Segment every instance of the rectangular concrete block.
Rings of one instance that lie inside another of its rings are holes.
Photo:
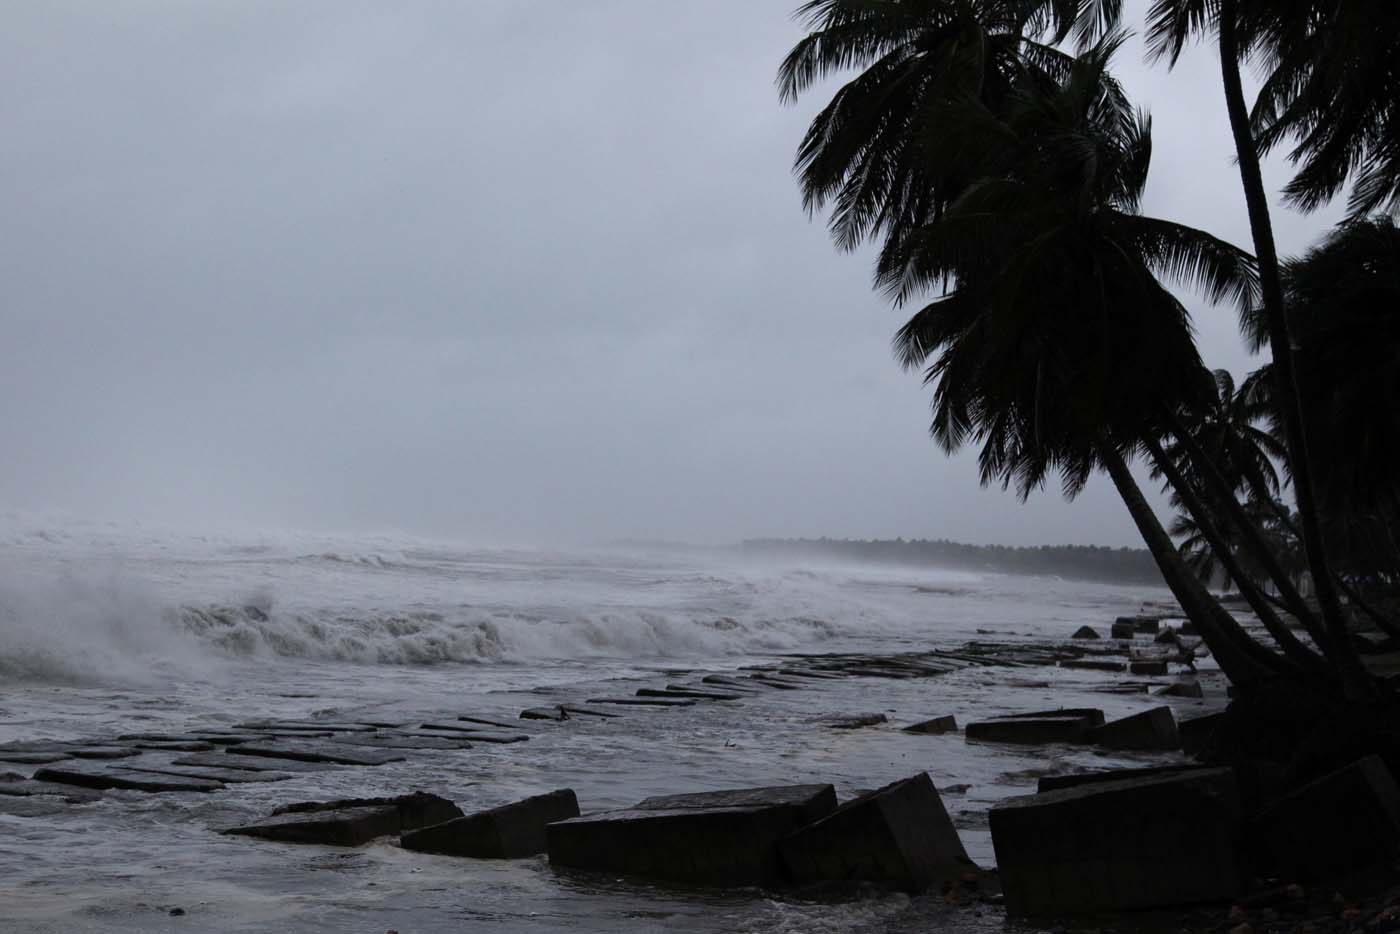
[[[1124,672],[1127,668],[1127,663],[1120,661],[1085,659],[1069,660],[1060,662],[1060,667],[1067,669],[1087,670],[1109,672]]]
[[[453,802],[438,796],[420,792],[398,796],[295,803],[275,809],[266,820],[224,830],[224,834],[250,836],[282,842],[342,846],[357,846],[376,838],[447,821],[463,815]]]
[[[1211,768],[1210,766],[1194,765],[1173,765],[1151,767],[1120,769],[1040,777],[1036,789],[1040,793],[1081,786],[1131,779],[1154,778]]]
[[[632,809],[607,812],[549,824],[546,829],[547,847],[551,865],[690,884],[730,886],[766,886],[780,883],[783,877],[778,842],[803,826],[835,809],[835,792],[831,785],[812,785],[665,796],[648,799]]]
[[[1106,748],[1122,750],[1174,750],[1182,747],[1175,718],[1170,707],[1157,707],[1146,711],[1107,723],[1090,731],[1087,738],[1091,742]]]
[[[1242,890],[1240,796],[1232,769],[1192,770],[1173,775],[1090,784],[1007,800],[990,812],[990,826],[1008,911],[1021,915],[1056,915],[1139,909],[1231,899]]]
[[[408,850],[466,857],[504,859],[522,858],[544,852],[546,848],[546,827],[549,823],[579,817],[576,794],[568,788],[529,798],[405,833],[400,844]]]
[[[838,807],[835,812],[802,829],[778,845],[790,880],[798,884],[843,881],[865,881],[887,884],[909,892],[921,892],[946,882],[956,882],[977,868],[968,857],[935,787],[925,773],[860,796]]]
[[[1001,718],[971,723],[966,726],[964,733],[966,740],[977,741],[1030,744],[1082,742],[1092,728],[1093,720],[1086,716],[1067,715],[1063,716],[1032,716],[1013,718]]]
[[[1269,805],[1246,827],[1252,853],[1261,872],[1291,881],[1320,880],[1349,873],[1400,857],[1400,787],[1386,765],[1378,756],[1369,756],[1302,787]]]

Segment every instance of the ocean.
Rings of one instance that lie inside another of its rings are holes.
[[[0,932],[238,931],[435,932],[829,931],[1006,930],[1000,910],[871,891],[827,899],[749,891],[680,890],[552,870],[544,858],[491,862],[412,854],[387,840],[351,850],[291,846],[217,834],[290,801],[428,790],[453,799],[468,812],[556,788],[574,788],[585,812],[627,805],[652,794],[804,782],[831,782],[842,797],[923,771],[931,774],[974,860],[994,863],[985,814],[999,799],[1032,791],[1039,774],[1166,760],[1152,754],[1103,754],[1081,747],[1029,749],[902,733],[899,725],[948,713],[964,722],[1000,712],[1096,705],[1113,717],[1163,700],[1097,692],[1124,676],[1090,671],[975,667],[928,679],[849,678],[745,699],[556,724],[516,720],[522,709],[633,691],[707,673],[733,673],[800,654],[954,650],[972,641],[1016,643],[1063,639],[1083,623],[1100,627],[1168,594],[1154,588],[896,566],[765,562],[726,548],[490,549],[390,536],[195,534],[141,526],[9,518],[0,532],[0,742],[211,729],[257,718],[423,722],[469,714],[519,724],[529,742],[420,753],[382,767],[329,770],[202,795],[110,792],[90,805],[0,797]],[[890,722],[866,729],[832,730],[831,716],[884,713]],[[1224,690],[1206,670],[1207,701],[1170,700],[1185,717]]]

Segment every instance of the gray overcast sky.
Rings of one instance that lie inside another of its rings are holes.
[[[928,392],[893,363],[888,341],[903,317],[868,289],[869,255],[838,255],[820,223],[804,216],[789,164],[800,134],[825,95],[782,108],[771,84],[778,61],[800,35],[791,0],[595,0],[205,2],[10,0],[0,41],[0,234],[0,429],[9,447],[0,470],[0,510],[59,510],[81,516],[340,530],[392,530],[485,541],[583,541],[625,536],[721,541],[756,535],[939,536],[977,542],[1138,544],[1125,510],[1104,480],[1069,505],[1051,488],[1023,506],[1009,493],[979,490],[972,453],[946,459],[926,437]],[[1146,209],[1249,245],[1213,56],[1197,50],[1172,73],[1144,66],[1136,42],[1119,59],[1118,73],[1154,116],[1156,152]],[[1201,309],[1196,319],[1207,361],[1239,371],[1249,367],[1229,309]],[[1284,253],[1299,251],[1336,213],[1276,218]]]

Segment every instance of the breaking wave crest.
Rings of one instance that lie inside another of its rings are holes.
[[[788,649],[819,641],[837,631],[832,622],[808,617],[742,622],[731,617],[688,617],[638,610],[613,611],[562,618],[542,618],[533,614],[469,612],[454,620],[433,612],[397,615],[335,616],[276,612],[251,606],[243,607],[182,608],[172,614],[181,629],[227,655],[247,657],[270,656],[368,664],[425,665],[456,662],[498,662],[589,657],[684,657]]]
[[[125,541],[104,529],[102,535],[80,540],[75,534],[23,534],[0,544],[0,680],[88,683],[200,674],[230,662],[262,658],[387,665],[502,663],[600,658],[686,659],[820,649],[853,638],[921,639],[928,630],[932,601],[956,601],[960,616],[981,602],[960,596],[968,575],[925,573],[912,580],[904,573],[759,566],[712,554],[555,553],[434,547],[378,539],[350,542],[175,539],[147,534]]]

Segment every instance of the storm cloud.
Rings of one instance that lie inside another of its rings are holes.
[[[726,541],[752,535],[931,536],[978,542],[1137,544],[1136,533],[1108,483],[1097,481],[1073,505],[1051,488],[1023,507],[1012,494],[980,489],[971,452],[947,459],[927,438],[928,390],[894,364],[888,342],[903,316],[869,288],[870,255],[836,253],[820,221],[804,215],[790,160],[822,93],[781,107],[771,84],[779,59],[801,34],[790,0],[365,2],[46,2],[8,5],[0,41],[0,190],[5,208],[0,266],[0,427],[9,449],[0,470],[0,508],[172,522],[408,532],[470,540],[564,542],[633,537]],[[1194,49],[1172,73],[1148,67],[1132,41],[1117,70],[1155,122],[1155,162],[1146,209],[1249,245],[1212,50]],[[1191,301],[1207,362],[1242,372],[1250,366],[1230,312]],[[1297,252],[1333,218],[1278,214],[1283,252]]]

